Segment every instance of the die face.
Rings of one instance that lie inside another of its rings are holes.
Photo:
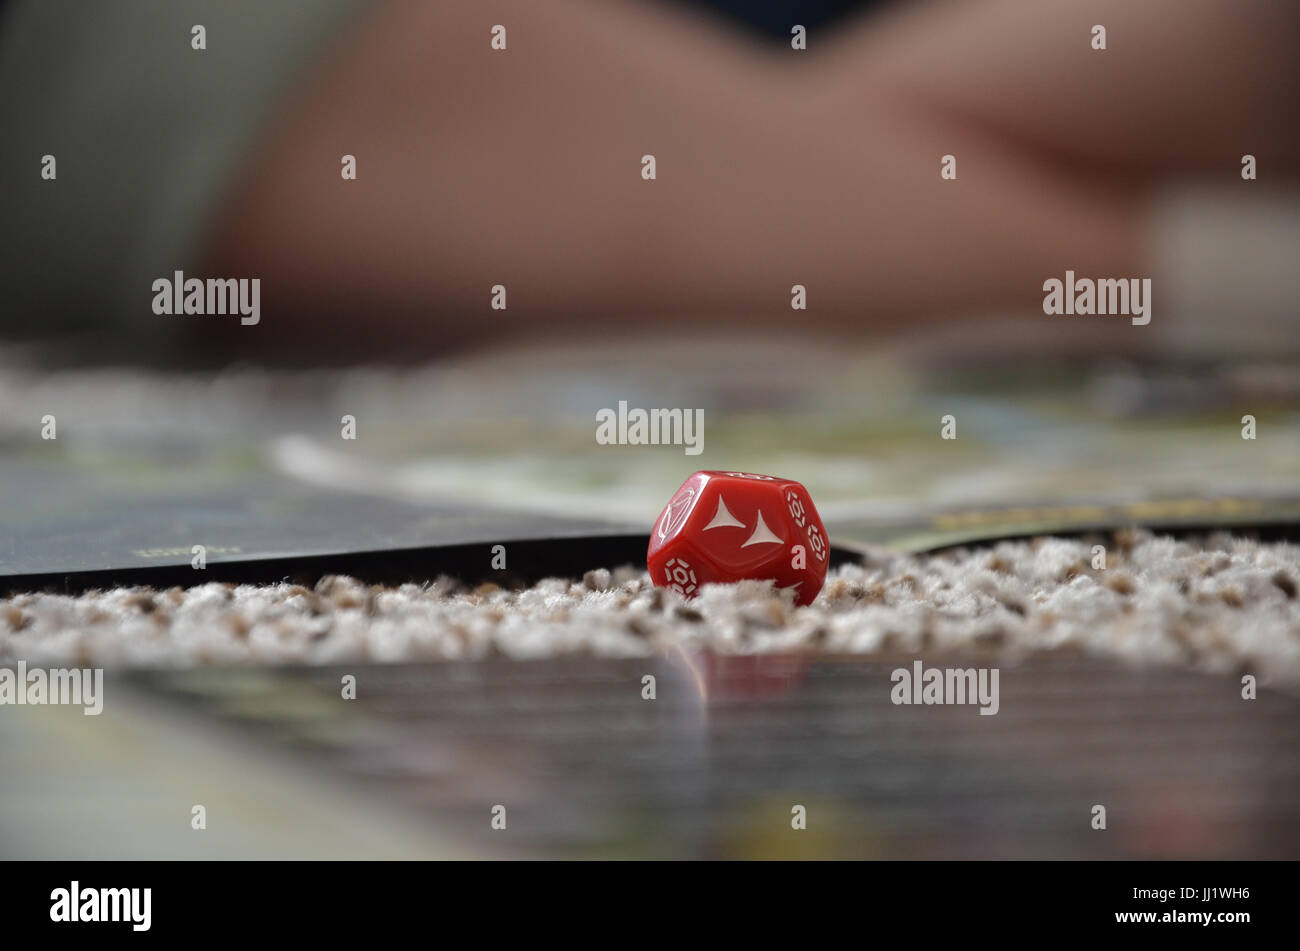
[[[661,513],[652,530],[647,555],[648,562],[660,552],[671,548],[695,510],[705,486],[711,477],[708,472],[697,472],[688,478],[677,491]]]
[[[652,581],[656,586],[665,587],[689,598],[697,595],[704,584],[725,582],[733,580],[727,573],[719,569],[697,551],[688,543],[684,542],[673,546],[672,551],[648,560]]]
[[[809,604],[823,586],[829,554],[825,530],[806,490],[798,482],[752,473],[729,471],[701,471],[688,478],[662,512],[652,531],[646,559],[654,583],[690,597],[705,583],[734,581],[746,578],[772,579],[779,588],[793,588],[797,604]]]
[[[783,560],[790,538],[779,494],[779,482],[775,480],[760,481],[751,477],[724,473],[711,473],[695,509],[684,529],[706,556],[724,572],[740,577],[754,577],[756,572],[767,573]]]
[[[829,543],[825,528],[807,490],[799,483],[791,481],[784,481],[781,487],[781,497],[792,527],[792,534],[804,543],[810,565],[814,560],[822,565],[823,575],[829,559]]]

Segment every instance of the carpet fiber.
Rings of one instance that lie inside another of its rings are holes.
[[[1132,531],[1114,536],[1103,571],[1094,569],[1091,543],[1050,537],[916,557],[880,552],[863,564],[835,569],[813,606],[798,609],[763,582],[707,587],[691,602],[651,586],[645,571],[629,567],[589,572],[583,579],[549,579],[524,589],[505,589],[489,583],[470,589],[448,578],[397,587],[370,586],[348,577],[326,576],[316,586],[204,584],[186,589],[125,588],[70,596],[31,592],[0,601],[0,663],[167,667],[211,664],[380,662],[572,655],[642,656],[678,648],[740,653],[812,650],[836,653],[971,650],[1008,659],[1039,651],[1074,651],[1141,664],[1164,664],[1227,674],[1254,673],[1262,684],[1300,686],[1300,546],[1215,536],[1187,542]]]

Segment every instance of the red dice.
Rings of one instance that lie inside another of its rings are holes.
[[[693,597],[703,584],[752,579],[773,579],[779,588],[793,588],[796,604],[809,605],[824,585],[829,553],[826,531],[806,489],[798,481],[740,472],[700,471],[690,476],[676,492],[653,527],[646,558],[653,584]]]

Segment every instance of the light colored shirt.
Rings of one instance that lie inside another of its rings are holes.
[[[323,51],[366,0],[19,0],[0,9],[0,218],[0,335],[54,333],[123,327],[143,336],[148,321],[159,336],[173,333],[174,324],[153,315],[151,282],[179,270],[194,270],[196,253],[224,198],[236,185],[261,132],[296,75]],[[195,25],[204,27],[206,49],[196,49]],[[52,155],[56,178],[42,177]]]

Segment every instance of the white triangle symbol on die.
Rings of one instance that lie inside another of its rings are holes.
[[[747,547],[751,545],[773,543],[782,544],[783,540],[775,535],[766,525],[761,510],[758,513],[758,518],[756,526],[753,533],[747,541],[740,546]]]
[[[733,514],[728,510],[721,495],[720,494],[718,502],[718,507],[715,515],[712,520],[702,531],[707,531],[711,529],[723,527],[746,527],[744,523],[735,518]]]

